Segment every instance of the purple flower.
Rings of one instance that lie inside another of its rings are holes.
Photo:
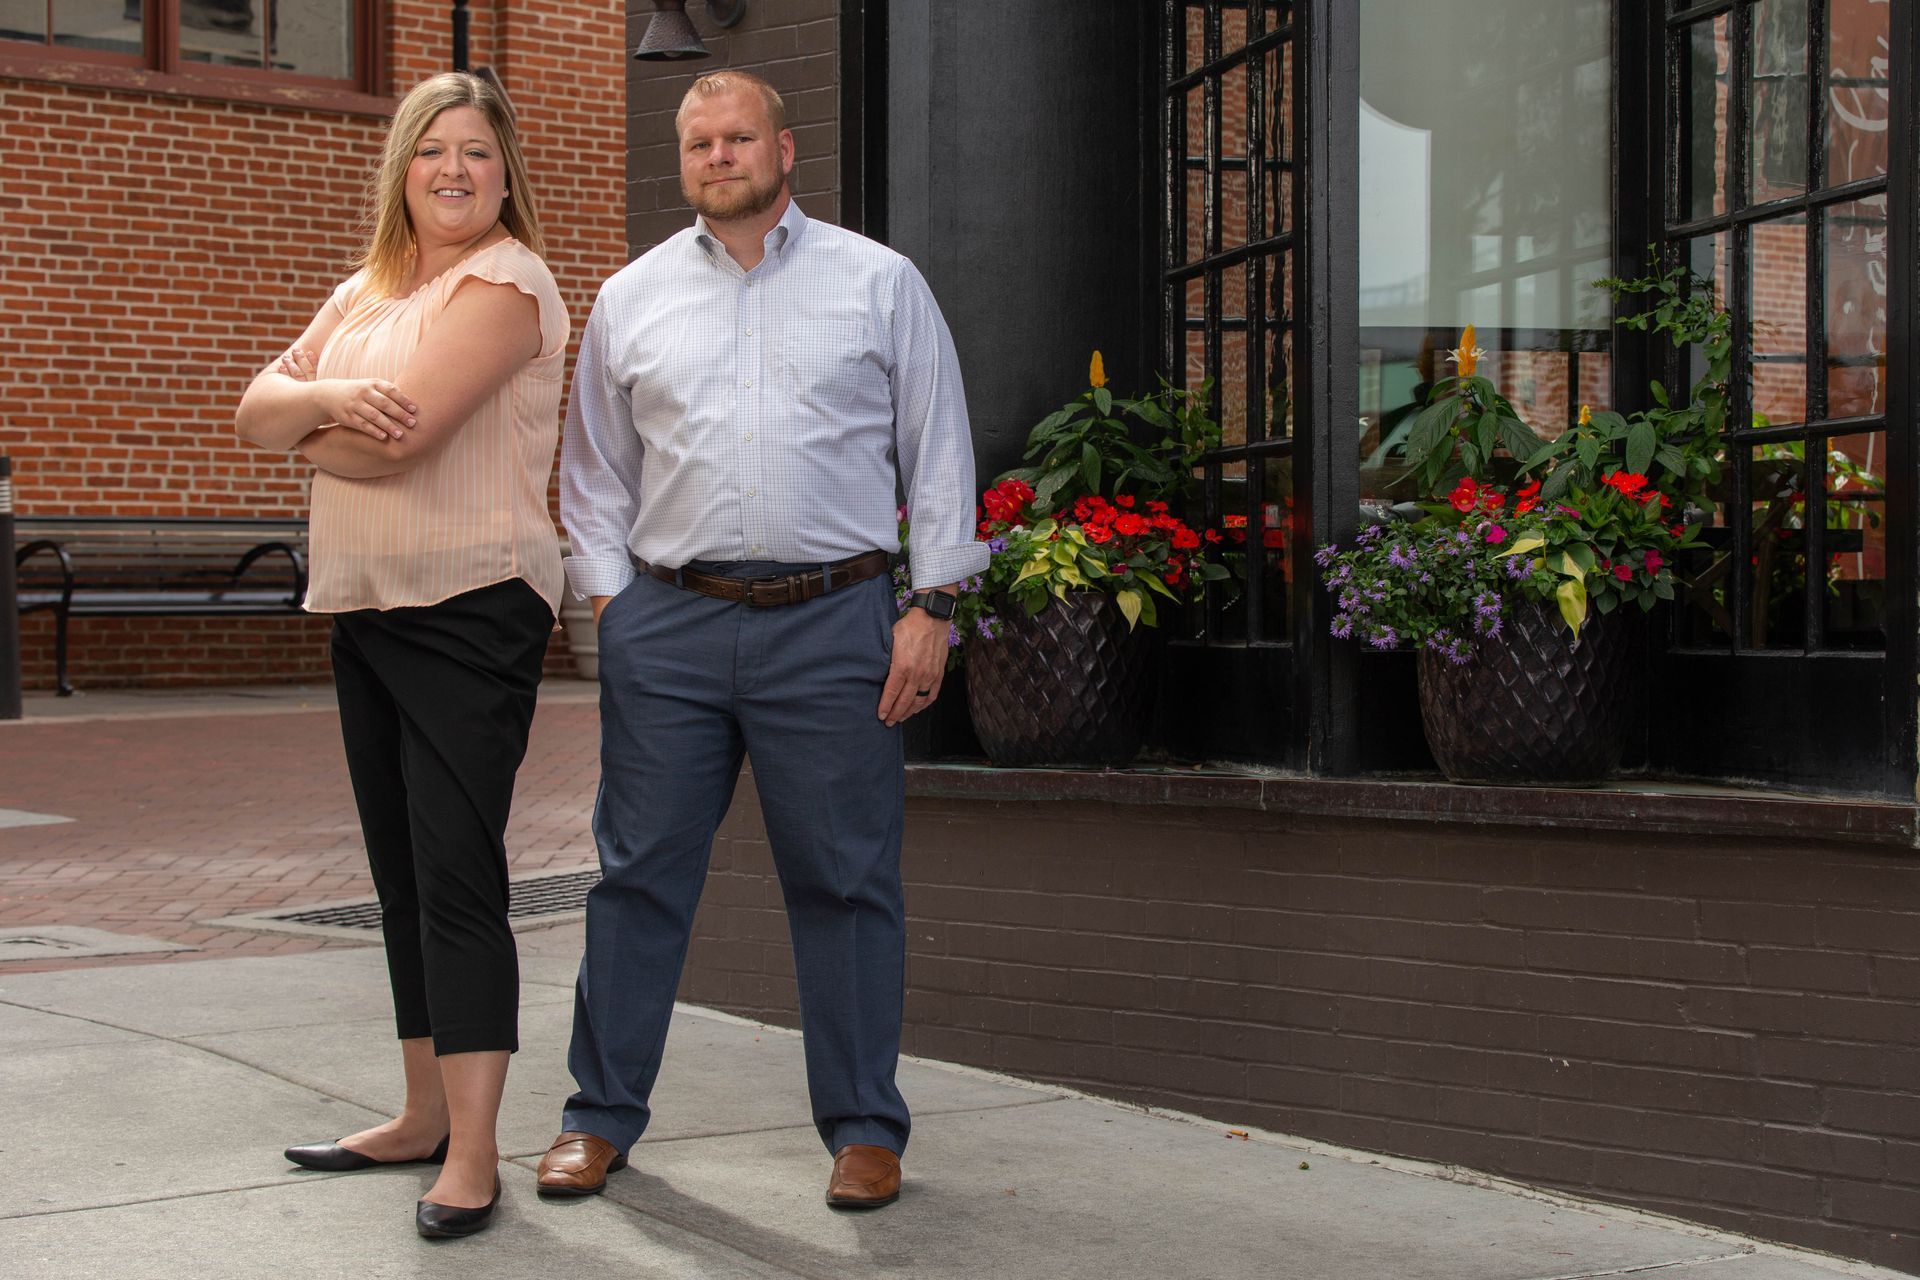
[[[948,641],[948,648],[957,648],[961,646],[962,640],[958,627],[950,623]]]
[[[1478,594],[1473,601],[1473,606],[1477,614],[1481,616],[1496,615],[1500,612],[1500,599],[1496,593],[1489,591],[1485,591]]]
[[[1393,648],[1398,644],[1399,638],[1396,630],[1391,627],[1381,627],[1375,631],[1369,639],[1369,644],[1376,649],[1384,650]]]
[[[989,539],[987,544],[991,554],[998,554],[1006,550],[1007,542],[1004,537],[996,536]]]
[[[1324,570],[1330,566],[1337,553],[1337,545],[1329,544],[1317,550],[1314,556],[1315,562]]]
[[[1350,580],[1352,573],[1352,565],[1343,563],[1336,568],[1325,580],[1329,589],[1342,586]]]
[[[1362,546],[1367,546],[1378,540],[1382,536],[1382,530],[1380,526],[1374,525],[1361,530],[1356,537],[1356,544]]]
[[[1341,613],[1336,615],[1332,622],[1331,633],[1334,637],[1344,639],[1349,638],[1352,634],[1355,622],[1354,616],[1349,613]]]
[[[1408,552],[1405,544],[1397,542],[1390,547],[1388,554],[1388,563],[1398,569],[1406,570],[1415,568],[1417,564],[1416,558]]]
[[[1531,567],[1523,556],[1511,556],[1506,561],[1506,576],[1512,580],[1519,580],[1524,579],[1530,575]]]

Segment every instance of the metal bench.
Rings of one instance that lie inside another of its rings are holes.
[[[60,697],[74,692],[68,678],[69,619],[84,616],[154,617],[261,616],[301,612],[307,584],[306,555],[307,524],[303,519],[140,517],[19,517],[15,518],[17,597],[20,614],[49,609],[55,617],[57,686]]]

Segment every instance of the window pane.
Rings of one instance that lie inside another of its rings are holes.
[[[1247,167],[1247,67],[1242,63],[1223,74],[1221,92],[1222,116],[1221,156],[1223,161],[1221,247],[1230,248],[1247,243],[1249,220],[1249,180],[1251,175]]]
[[[1889,26],[1891,7],[1887,0],[1831,0],[1829,11],[1828,85],[1825,106],[1827,154],[1825,180],[1830,186],[1886,174],[1889,118]]]
[[[1886,553],[1885,484],[1886,434],[1875,433],[1833,438],[1826,457],[1826,516],[1825,543],[1827,567],[1824,607],[1826,647],[1843,649],[1881,649],[1885,647],[1885,581]]]
[[[1196,3],[1190,6],[1186,15],[1186,54],[1184,71],[1190,73],[1204,62],[1204,6]]]
[[[1268,458],[1262,464],[1263,497],[1262,510],[1262,562],[1265,575],[1259,639],[1264,642],[1281,643],[1291,642],[1292,557],[1287,553],[1293,498],[1291,458]]]
[[[180,55],[183,60],[217,65],[258,68],[264,66],[265,0],[180,0]]]
[[[1265,202],[1265,223],[1268,236],[1278,234],[1292,227],[1292,89],[1291,74],[1292,50],[1289,44],[1265,54],[1266,113],[1264,122]]]
[[[1807,0],[1759,0],[1752,12],[1753,57],[1750,90],[1750,157],[1754,204],[1803,193],[1807,188],[1808,94]]]
[[[1751,524],[1750,565],[1752,573],[1751,645],[1758,649],[1795,649],[1804,648],[1807,573],[1805,523],[1807,513],[1805,447],[1801,442],[1767,445],[1753,451],[1751,463]]]
[[[1751,232],[1749,290],[1751,325],[1753,426],[1782,425],[1806,421],[1806,345],[1807,225],[1803,214],[1755,225]]]
[[[140,4],[121,0],[55,0],[53,7],[53,43],[58,46],[139,55],[143,48]],[[44,28],[43,16],[32,24]]]
[[[1684,38],[1686,63],[1680,79],[1681,100],[1677,105],[1683,187],[1678,206],[1684,220],[1694,220],[1726,211],[1728,98],[1730,81],[1730,44],[1728,16],[1724,14],[1689,27]]]
[[[1247,348],[1248,334],[1245,329],[1225,329],[1221,335],[1221,368],[1216,384],[1216,395],[1223,445],[1230,446],[1246,443],[1249,439],[1247,410],[1248,382]],[[1236,286],[1244,290],[1244,285],[1236,281]],[[1244,291],[1237,296],[1244,301]]]
[[[1531,380],[1524,398],[1541,400],[1551,421],[1528,420],[1538,429],[1552,430],[1565,421],[1572,352],[1607,350],[1612,342],[1610,300],[1589,282],[1611,272],[1611,5],[1605,0],[1361,0],[1360,209],[1361,488],[1363,495],[1398,500],[1417,498],[1405,480],[1405,438],[1434,381],[1452,373],[1445,361],[1466,323],[1476,325],[1478,345],[1496,354],[1481,367],[1510,396],[1509,375]],[[1531,352],[1550,353],[1536,370]]]
[[[0,0],[0,39],[28,40],[37,43],[44,43],[47,36],[47,10],[45,0]]]
[[[310,76],[344,80],[353,78],[354,6],[351,0],[273,0],[270,63],[273,68]]]
[[[1867,416],[1884,413],[1886,385],[1886,342],[1888,267],[1888,200],[1884,194],[1831,207],[1825,215],[1827,414],[1831,417]]]

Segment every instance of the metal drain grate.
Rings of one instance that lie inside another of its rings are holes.
[[[378,898],[365,898],[208,921],[204,924],[268,931],[338,937],[377,934],[382,926]],[[536,873],[512,879],[509,918],[516,929],[557,922],[584,913],[587,894],[602,876],[598,866],[577,870]]]

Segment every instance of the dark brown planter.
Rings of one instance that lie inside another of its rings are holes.
[[[1510,603],[1501,636],[1480,643],[1469,663],[1457,666],[1424,649],[1417,655],[1421,710],[1427,740],[1442,773],[1453,782],[1493,784],[1593,785],[1608,779],[1618,767],[1644,672],[1634,660],[1631,629],[1638,613],[1622,607],[1607,615],[1591,614],[1576,642],[1553,604],[1531,600]]]
[[[998,606],[1004,626],[998,638],[970,641],[967,651],[967,700],[975,731],[990,761],[1009,766],[1054,765],[1112,766],[1128,763],[1140,750],[1151,710],[1155,671],[1146,627],[1131,629],[1111,595],[1083,590],[1052,601],[1036,616],[1011,601]]]

